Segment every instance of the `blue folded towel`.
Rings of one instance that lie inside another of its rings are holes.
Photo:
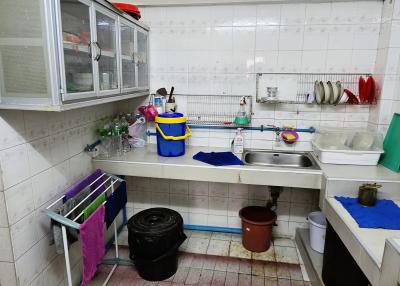
[[[357,198],[344,197],[340,197],[336,196],[336,200],[339,201],[355,220],[358,224],[360,228],[378,228],[396,230],[400,230],[400,208],[391,200],[379,199],[374,207],[366,207],[359,204]]]
[[[231,152],[215,152],[207,153],[203,152],[199,152],[193,156],[193,159],[212,165],[216,166],[237,165],[244,165],[244,163],[239,159]]]

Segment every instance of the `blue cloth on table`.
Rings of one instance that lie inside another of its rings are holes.
[[[358,224],[360,228],[378,228],[396,230],[400,230],[400,208],[391,200],[377,200],[375,207],[367,207],[359,204],[357,198],[343,197],[335,196],[336,200],[339,201],[355,220]]]
[[[126,183],[124,180],[114,191],[107,199],[105,205],[105,219],[107,228],[110,226],[120,211],[125,206],[127,202]]]
[[[244,163],[239,159],[231,152],[215,152],[207,153],[203,152],[199,152],[193,156],[193,159],[212,165],[216,166],[237,165],[244,165]]]

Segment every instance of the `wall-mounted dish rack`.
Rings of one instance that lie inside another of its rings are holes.
[[[333,83],[340,81],[343,87],[351,91],[359,99],[359,89],[358,85],[360,76],[367,78],[371,74],[363,73],[257,73],[256,78],[256,103],[270,103],[274,104],[278,103],[287,104],[317,104],[316,102],[308,103],[306,99],[307,94],[314,91],[314,85],[316,81],[328,82],[329,81]],[[278,93],[277,97],[272,99],[267,97],[267,87],[278,87]],[[339,103],[333,104],[325,103],[328,105],[347,104],[345,103]],[[368,103],[359,103],[362,104],[368,105]]]
[[[238,126],[234,122],[240,108],[240,103],[243,97],[245,98],[246,102],[245,109],[250,122],[251,121],[252,111],[252,96],[244,95],[191,95],[181,94],[177,96],[186,98],[186,110],[184,111],[187,117],[188,124],[193,125],[206,125],[213,126],[217,125],[232,126]],[[181,105],[177,108],[181,108]]]

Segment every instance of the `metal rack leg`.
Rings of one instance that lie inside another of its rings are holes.
[[[114,234],[115,252],[115,257],[117,261],[119,257],[118,240],[118,234],[116,221],[115,219],[113,223],[114,227]],[[103,286],[106,286],[114,272],[118,266],[118,264],[115,264],[107,277],[104,283],[103,282]]]
[[[62,229],[62,234],[64,250],[65,261],[66,265],[67,275],[68,286],[72,286],[71,268],[70,263],[68,245],[66,230],[66,227],[62,225],[61,227]]]

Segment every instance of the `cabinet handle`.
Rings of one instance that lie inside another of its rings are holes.
[[[88,54],[89,58],[93,59],[92,58],[92,44],[90,41],[88,44]]]
[[[95,59],[97,61],[99,61],[101,57],[102,53],[101,47],[100,46],[98,42],[96,42],[98,41],[94,42],[96,46],[98,51],[96,56]]]

